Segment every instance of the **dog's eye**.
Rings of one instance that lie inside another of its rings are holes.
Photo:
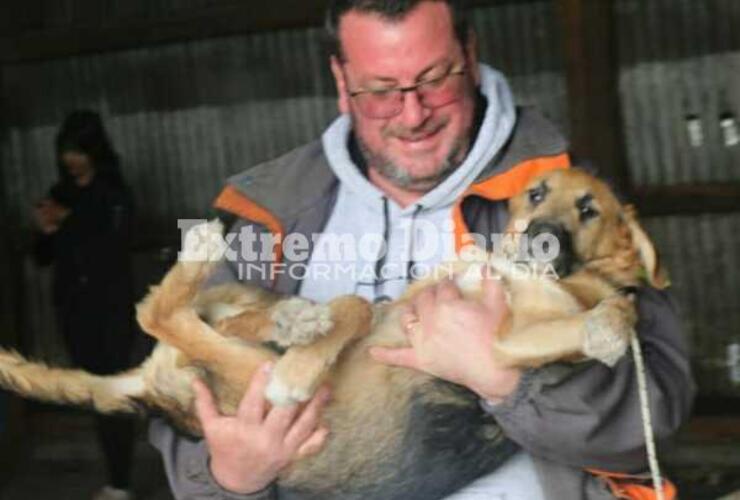
[[[582,222],[586,221],[595,217],[599,215],[598,210],[592,205],[593,201],[593,195],[587,193],[576,201],[576,207],[579,213],[579,217]]]
[[[579,208],[579,215],[581,221],[585,221],[593,218],[599,215],[599,212],[590,205],[585,205]]]
[[[548,188],[544,183],[536,187],[532,188],[528,190],[528,194],[530,203],[534,206],[538,205],[544,201]]]

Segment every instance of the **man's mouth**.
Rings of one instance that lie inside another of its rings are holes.
[[[437,126],[430,130],[412,134],[398,134],[394,136],[404,147],[411,149],[425,149],[433,146],[436,142],[443,127],[441,126]]]

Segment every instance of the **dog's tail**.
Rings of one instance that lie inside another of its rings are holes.
[[[145,394],[145,388],[139,367],[117,375],[99,376],[77,369],[67,369],[50,367],[43,363],[30,361],[17,353],[0,349],[0,386],[27,398],[54,403],[90,407],[102,413],[137,413],[140,407],[137,403]]]

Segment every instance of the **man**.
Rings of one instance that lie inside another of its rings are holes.
[[[214,280],[249,279],[282,291],[321,301],[345,293],[356,293],[373,300],[398,297],[419,264],[433,264],[449,257],[468,231],[488,235],[501,231],[506,222],[506,199],[518,192],[531,176],[550,169],[569,167],[565,141],[545,120],[531,110],[515,109],[507,84],[498,72],[478,63],[474,35],[467,29],[454,0],[339,0],[328,10],[327,27],[336,44],[331,60],[342,114],[317,141],[232,179],[215,204],[240,218],[231,230],[253,229],[262,234],[322,234],[302,256],[282,255],[287,270],[275,276],[246,276],[239,262],[223,264]],[[525,371],[501,369],[489,356],[490,335],[507,310],[500,288],[489,281],[484,305],[465,302],[449,282],[421,295],[414,305],[424,327],[409,349],[373,351],[377,361],[422,370],[469,388],[480,396],[482,405],[521,449],[498,470],[453,497],[458,498],[557,499],[571,500],[611,498],[601,482],[584,471],[585,467],[632,473],[646,469],[633,365],[625,358],[612,370],[596,364]],[[187,441],[159,422],[152,426],[151,441],[162,451],[173,490],[178,498],[264,499],[279,495],[269,484],[292,459],[320,446],[328,431],[317,426],[320,410],[329,395],[323,390],[304,408],[274,408],[266,412],[262,394],[269,374],[265,370],[254,379],[236,417],[219,416],[208,390],[198,384],[198,411],[205,430],[206,442]],[[652,289],[639,292],[640,333],[646,351],[657,438],[671,434],[687,416],[692,395],[689,367],[675,314],[666,298]],[[318,250],[332,234],[361,237],[369,232],[383,236],[384,250],[375,255],[357,255],[352,264],[358,268],[372,266],[377,272],[372,277],[311,274],[322,262]],[[413,228],[422,224],[436,228],[444,241],[434,252],[421,252]],[[302,280],[289,271],[302,263],[309,271]]]

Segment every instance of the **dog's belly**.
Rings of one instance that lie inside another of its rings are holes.
[[[494,470],[517,451],[516,445],[505,437],[493,419],[480,408],[477,396],[468,391],[443,381],[428,380],[404,395],[395,387],[390,397],[407,399],[402,404],[395,407],[369,409],[363,414],[347,414],[340,410],[332,413],[329,424],[332,431],[330,441],[320,454],[297,465],[280,483],[280,497],[292,500],[408,500],[412,499],[425,500],[443,498],[483,475]]]

